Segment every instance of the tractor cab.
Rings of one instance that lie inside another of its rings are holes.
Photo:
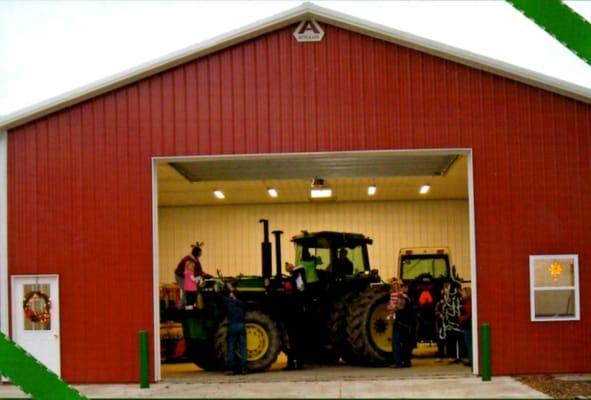
[[[292,238],[295,245],[296,259],[295,261],[296,265],[312,260],[319,275],[337,279],[356,275],[370,270],[367,245],[372,243],[371,239],[361,234],[325,231],[311,233],[305,232]]]

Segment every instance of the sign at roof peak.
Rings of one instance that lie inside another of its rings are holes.
[[[324,32],[320,25],[314,20],[303,20],[294,31],[293,34],[298,42],[312,42],[321,41],[324,35]]]

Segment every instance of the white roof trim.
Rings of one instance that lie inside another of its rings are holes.
[[[289,25],[305,18],[313,18],[349,30],[431,54],[446,59],[499,75],[591,104],[591,90],[571,83],[484,56],[358,18],[309,3],[303,3],[302,5],[211,39],[172,53],[152,61],[31,106],[11,114],[0,120],[0,129],[11,129],[65,108],[163,71]]]

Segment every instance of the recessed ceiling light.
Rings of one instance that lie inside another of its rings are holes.
[[[369,196],[372,196],[376,194],[377,188],[375,185],[372,185],[368,186],[367,192]]]
[[[267,191],[269,195],[269,196],[274,198],[278,197],[278,193],[276,189],[274,188],[268,188]]]
[[[431,186],[427,184],[426,185],[422,185],[420,189],[420,194],[427,194],[430,190],[430,188]]]
[[[310,193],[311,198],[315,199],[322,198],[328,198],[332,197],[332,189],[327,185],[325,183],[324,179],[316,177],[312,181]]]
[[[329,198],[332,196],[332,192],[331,188],[312,188],[310,192],[311,198]]]
[[[215,197],[219,199],[224,199],[225,197],[224,193],[220,190],[214,190],[214,192],[213,192]]]

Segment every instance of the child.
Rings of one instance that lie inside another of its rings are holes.
[[[187,306],[193,307],[197,299],[197,287],[198,283],[202,280],[201,276],[194,277],[195,267],[195,262],[187,262],[184,273],[183,288],[186,294]]]
[[[400,290],[400,283],[395,276],[392,280],[390,291],[390,296],[389,303],[387,307],[390,312],[390,319],[395,319],[397,306],[398,306]]]

